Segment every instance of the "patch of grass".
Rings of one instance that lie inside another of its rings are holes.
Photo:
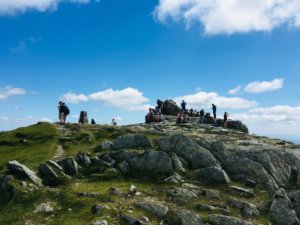
[[[54,126],[48,123],[40,123],[40,124],[18,129],[14,131],[7,132],[3,132],[0,136],[0,143],[2,143],[0,146],[0,169],[4,169],[7,162],[12,160],[16,160],[32,169],[37,169],[40,163],[44,162],[53,157],[56,151],[57,144],[56,140],[57,136],[57,132]]]

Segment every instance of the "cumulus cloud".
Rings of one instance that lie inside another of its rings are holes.
[[[277,106],[267,107],[261,107],[252,109],[246,112],[240,113],[234,113],[230,115],[231,119],[237,119],[243,121],[249,127],[252,132],[259,134],[266,134],[270,135],[274,134],[279,135],[299,135],[300,119],[300,106],[278,105]]]
[[[212,102],[213,103],[217,105],[217,106],[221,108],[236,109],[245,109],[255,107],[259,104],[258,103],[254,101],[250,101],[242,98],[234,97],[230,97],[232,98],[221,96],[214,92],[197,92],[197,93],[189,95],[182,96],[174,98],[174,102],[175,100],[179,105],[183,99],[184,100],[188,103],[188,107],[198,108],[211,107]]]
[[[169,19],[176,21],[184,22],[188,27],[196,23],[200,24],[203,26],[205,33],[213,35],[220,34],[242,33],[254,31],[270,31],[275,28],[286,24],[290,27],[300,28],[300,0],[253,0],[249,1],[243,0],[165,0],[159,0],[159,3],[155,9],[154,14],[157,19],[165,23]]]
[[[70,92],[67,93],[60,97],[60,100],[70,103],[74,103],[76,104],[80,102],[87,102],[89,100],[88,96],[87,96],[83,94],[77,94]]]
[[[27,93],[25,89],[19,88],[15,88],[12,86],[7,86],[3,88],[0,88],[0,101],[3,101],[8,99],[14,96],[21,95],[25,95]]]
[[[43,122],[53,123],[55,121],[53,119],[47,118],[41,118],[40,121]]]
[[[64,2],[77,3],[81,4],[85,4],[90,2],[90,0],[0,0],[0,14],[5,15],[13,15],[17,13],[21,13],[30,10],[34,10],[42,12],[49,10],[56,10],[59,3]]]
[[[107,89],[107,90],[90,94],[89,97],[90,99],[102,104],[115,107],[120,108],[124,110],[135,111],[142,111],[146,110],[150,106],[147,104],[150,100],[144,96],[143,93],[136,89],[129,87],[124,89],[120,90]]]
[[[261,81],[263,82],[258,81],[252,82],[247,85],[244,90],[249,93],[258,93],[274,91],[278,90],[282,88],[284,83],[284,79],[274,79],[274,80],[269,82],[267,81]]]
[[[229,94],[234,95],[239,93],[243,87],[243,85],[238,85],[238,86],[228,91]]]

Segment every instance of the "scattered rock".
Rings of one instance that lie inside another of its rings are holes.
[[[220,192],[216,190],[209,189],[206,189],[202,190],[202,195],[203,195],[210,199],[221,199],[222,197]]]
[[[101,143],[101,149],[103,150],[107,150],[112,149],[113,143],[110,141],[106,141],[108,140],[104,141]]]
[[[165,179],[164,181],[168,183],[178,183],[183,180],[182,179],[182,178],[179,174],[175,173],[175,174]]]
[[[76,159],[79,165],[86,167],[89,167],[91,165],[91,161],[90,158],[87,153],[81,152],[79,152],[76,157]]]
[[[105,220],[101,220],[99,221],[97,221],[90,224],[92,225],[108,225],[108,222]]]
[[[123,192],[120,190],[114,187],[113,187],[109,189],[109,193],[112,195],[119,196],[120,197],[124,197],[125,196]]]
[[[72,158],[68,158],[66,159],[65,159],[59,162],[61,166],[62,166],[65,173],[71,176],[73,176],[77,174],[78,174],[78,165],[76,161]]]
[[[256,217],[260,215],[260,213],[259,208],[255,205],[254,204],[239,200],[231,198],[228,200],[228,204],[232,207],[240,210],[242,216],[248,218]]]
[[[246,187],[255,188],[257,185],[258,184],[254,181],[250,179],[246,179],[245,181],[245,185]]]
[[[191,211],[185,210],[180,210],[175,212],[175,214],[180,218],[181,222],[182,225],[203,225],[203,221],[201,217],[195,213]]]
[[[199,210],[206,211],[211,211],[218,212],[224,214],[229,214],[230,212],[230,211],[227,207],[227,209],[222,208],[209,205],[203,204],[199,204],[195,207]]]
[[[16,161],[9,161],[7,165],[7,168],[9,172],[10,173],[17,176],[18,178],[23,179],[28,179],[35,183],[36,185],[41,186],[42,186],[42,180],[31,170],[24,165],[23,165]]]
[[[241,194],[242,196],[251,198],[255,197],[255,194],[253,190],[251,189],[247,189],[236,186],[231,186],[228,188],[235,192]]]
[[[79,197],[83,197],[96,198],[100,196],[100,194],[99,193],[89,192],[76,192],[78,193],[74,193]]]
[[[148,211],[156,216],[161,217],[162,217],[166,216],[169,210],[168,207],[160,203],[154,202],[140,202],[136,204],[141,208]]]
[[[56,204],[57,203],[51,202],[45,202],[47,203],[42,203],[36,206],[36,209],[35,207],[34,213],[38,213],[53,212],[55,210]]]
[[[122,215],[120,219],[120,221],[122,225],[124,224],[128,225],[126,224],[131,225],[147,225],[149,224],[145,223],[142,221],[127,215]]]
[[[187,188],[173,188],[175,189],[171,189],[167,190],[167,195],[173,197],[190,198],[198,198],[197,194],[194,191],[186,189]]]
[[[114,149],[118,149],[135,148],[146,148],[151,147],[151,144],[148,139],[145,135],[137,134],[125,134],[127,135],[120,136],[114,141],[113,146]]]
[[[0,181],[1,185],[1,188],[4,194],[5,199],[9,201],[15,197],[17,193],[17,188],[13,185],[10,183],[13,179],[13,176],[11,175],[7,175],[3,177],[2,177]]]
[[[223,184],[227,184],[231,182],[229,177],[228,176],[225,171],[218,167],[212,166],[213,167],[209,167],[198,170],[195,170],[194,173],[195,175],[200,181],[204,179],[204,180],[209,182]]]
[[[94,216],[95,215],[99,213],[100,211],[105,210],[109,210],[111,209],[107,206],[103,206],[96,205],[92,206],[91,211],[91,212]]]
[[[248,221],[242,220],[238,218],[228,216],[213,214],[214,215],[209,215],[208,218],[209,223],[211,223],[213,225],[253,225],[253,223]]]

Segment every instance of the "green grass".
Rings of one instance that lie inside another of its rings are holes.
[[[34,125],[24,128],[20,128],[14,131],[6,132],[2,132],[0,135],[0,170],[4,169],[7,162],[12,160],[16,160],[24,164],[30,168],[35,169],[42,163],[53,157],[56,151],[57,145],[57,132],[56,128],[52,125],[48,123],[42,123],[38,125]]]

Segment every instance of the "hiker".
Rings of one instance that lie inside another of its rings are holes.
[[[162,101],[159,99],[157,99],[157,103],[158,111],[161,112],[162,112],[163,105],[163,101]]]
[[[227,112],[225,112],[224,115],[224,128],[227,128],[228,116],[229,116]]]
[[[111,122],[112,127],[113,126],[117,126],[117,123],[114,118],[113,118]]]
[[[96,123],[94,119],[92,119],[91,122],[92,125],[95,125]]]
[[[205,124],[205,112],[202,108],[200,112],[200,116],[199,123],[201,124]]]
[[[178,112],[176,119],[176,123],[179,124],[183,123],[184,121],[183,113],[181,111],[179,114]]]
[[[216,118],[216,113],[217,109],[216,105],[212,104],[213,115],[214,121]]]
[[[182,112],[185,112],[186,111],[186,107],[187,103],[183,100],[181,104]]]
[[[59,112],[59,116],[60,124],[65,125],[66,123],[66,119],[68,117],[66,116],[70,114],[70,110],[69,109],[65,104],[64,102],[60,101],[58,106]]]

